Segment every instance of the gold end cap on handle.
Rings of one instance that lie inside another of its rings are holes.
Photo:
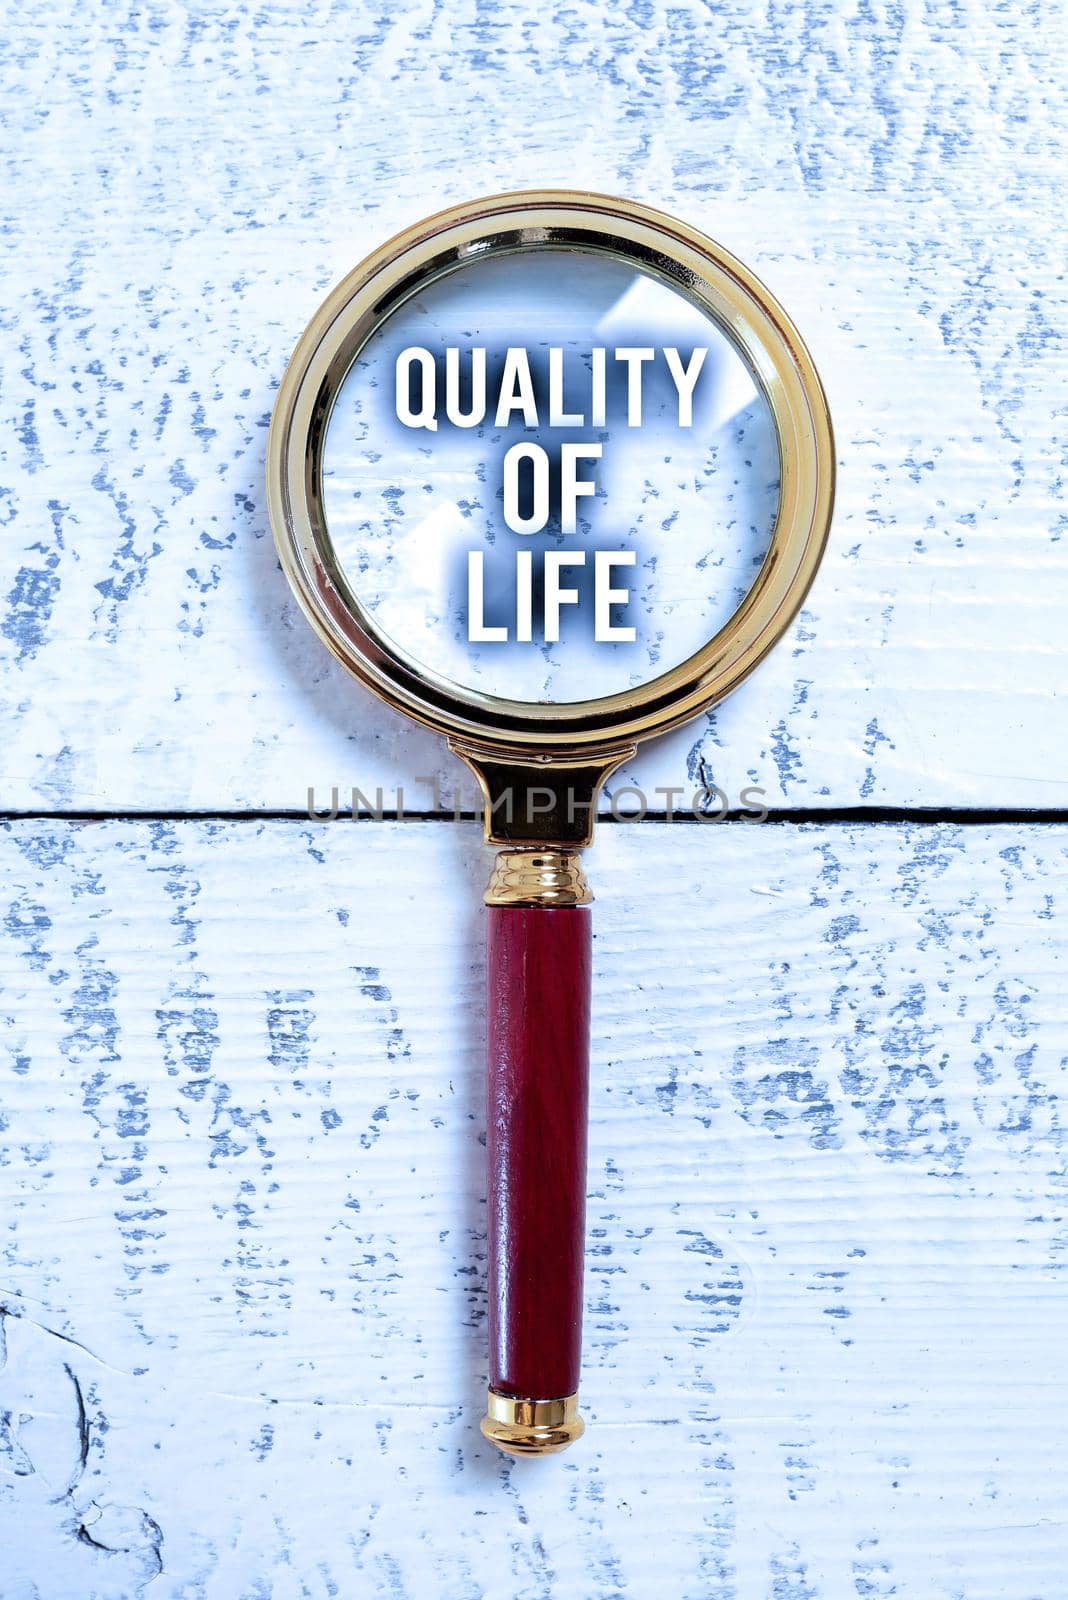
[[[578,1413],[578,1394],[550,1399],[530,1399],[507,1396],[489,1388],[487,1400],[487,1412],[480,1424],[482,1435],[505,1453],[515,1456],[531,1456],[558,1453],[581,1437],[585,1430],[585,1423]]]
[[[485,895],[486,905],[504,907],[575,907],[589,904],[593,897],[578,851],[547,848],[534,849],[504,849],[498,853]]]

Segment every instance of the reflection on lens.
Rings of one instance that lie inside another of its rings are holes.
[[[344,381],[330,420],[323,455],[321,493],[330,538],[346,581],[381,632],[421,665],[468,689],[524,700],[562,703],[610,695],[648,681],[693,654],[729,619],[752,584],[770,540],[780,494],[778,446],[769,404],[744,361],[719,325],[662,282],[601,254],[543,248],[469,264],[414,295],[369,339]]]

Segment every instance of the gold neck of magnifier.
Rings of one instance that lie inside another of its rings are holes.
[[[581,753],[490,749],[452,738],[449,746],[473,771],[482,792],[485,841],[501,847],[484,897],[488,906],[564,908],[587,905],[593,898],[578,852],[592,842],[598,800],[605,779],[636,751],[633,745]]]
[[[572,853],[592,843],[598,799],[605,780],[636,752],[634,743],[581,751],[488,747],[454,737],[449,739],[450,749],[464,760],[473,773],[482,792],[485,842],[528,852],[562,851]]]

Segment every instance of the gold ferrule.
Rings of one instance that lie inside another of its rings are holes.
[[[482,1434],[504,1452],[517,1457],[558,1453],[583,1435],[586,1426],[578,1413],[578,1393],[554,1399],[528,1399],[507,1396],[489,1388],[487,1402],[487,1413],[480,1425]]]
[[[589,904],[593,896],[578,853],[570,850],[542,848],[538,849],[504,849],[498,853],[485,895],[486,905],[509,907],[574,907]]]

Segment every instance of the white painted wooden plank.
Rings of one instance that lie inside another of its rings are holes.
[[[1057,434],[1065,213],[1052,178],[1063,152],[1063,63],[1050,46],[1061,8],[809,5],[643,6],[403,3],[385,8],[268,4],[237,13],[200,0],[181,8],[9,7],[3,34],[4,352],[2,797],[9,808],[302,808],[308,784],[407,787],[444,764],[439,747],[345,683],[295,614],[270,548],[262,488],[265,428],[275,385],[298,332],[328,285],[392,230],[450,200],[507,187],[563,182],[634,194],[686,215],[753,263],[798,318],[828,379],[842,457],[840,513],[825,570],[794,638],[713,722],[676,736],[642,762],[647,786],[710,776],[731,794],[758,783],[777,805],[1060,804],[1065,798],[1063,485]]]
[[[11,823],[0,837],[5,1094],[0,1193],[7,1362],[0,1372],[0,1549],[8,1597],[257,1596],[680,1596],[687,1600],[1034,1600],[1064,1589],[1064,1136],[1066,964],[1063,905],[1068,828],[604,826],[590,864],[598,894],[585,1381],[589,1436],[563,1458],[506,1465],[478,1437],[484,1346],[479,892],[488,862],[473,825]]]

